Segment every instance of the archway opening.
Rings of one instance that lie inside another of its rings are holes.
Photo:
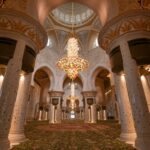
[[[113,87],[111,86],[110,77],[110,72],[106,69],[101,67],[96,69],[93,76],[95,76],[94,81],[95,87],[96,93],[97,91],[96,98],[96,102],[97,114],[97,118],[98,120],[102,120],[115,119],[117,111],[116,108],[116,102],[115,97],[113,91]]]
[[[83,84],[80,78],[78,77],[74,80],[73,85],[74,83],[74,98],[75,96],[74,103],[74,108],[71,107],[71,86],[72,82],[68,77],[64,80],[63,87],[64,92],[63,99],[62,108],[63,118],[61,119],[66,120],[82,120],[84,119],[83,115],[83,111],[84,107],[82,91],[83,87]]]
[[[47,68],[41,68],[37,70],[34,75],[34,86],[32,86],[30,93],[30,99],[28,105],[28,109],[27,118],[28,120],[32,119],[41,121],[44,120],[48,120],[49,108],[49,91],[51,84],[51,76],[47,73],[50,72]]]

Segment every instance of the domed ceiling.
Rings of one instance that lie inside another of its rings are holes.
[[[84,5],[78,4],[80,3],[71,3],[71,2],[60,6],[51,11],[50,12],[45,22],[44,26],[47,32],[48,36],[51,41],[52,45],[47,47],[55,47],[55,52],[59,54],[60,56],[64,54],[65,51],[60,51],[64,49],[65,49],[66,43],[72,29],[72,22],[74,25],[74,31],[76,35],[78,38],[81,50],[80,53],[83,57],[84,56],[86,55],[86,51],[84,51],[84,49],[87,50],[87,47],[90,46],[92,47],[92,43],[91,45],[92,40],[94,41],[97,37],[100,29],[101,29],[102,26],[98,16],[91,9]],[[72,4],[73,4],[73,18],[72,15]]]
[[[65,4],[53,10],[51,14],[50,14],[56,21],[65,25],[71,26],[73,23],[75,27],[82,25],[90,21],[95,15],[95,13],[89,8],[83,5],[76,3],[69,3]],[[73,11],[73,16],[72,13],[72,9]]]

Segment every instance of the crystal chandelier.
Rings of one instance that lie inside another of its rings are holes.
[[[68,77],[72,80],[74,80],[78,75],[79,71],[82,71],[88,67],[88,61],[80,57],[79,57],[78,53],[79,49],[78,41],[75,37],[71,36],[73,37],[70,37],[67,43],[67,56],[60,59],[57,63],[58,68],[59,68],[65,71]]]

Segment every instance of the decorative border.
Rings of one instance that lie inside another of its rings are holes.
[[[137,9],[139,10],[135,10],[129,11],[117,17],[116,17],[107,23],[102,29],[99,34],[99,39],[98,37],[99,44],[104,50],[108,50],[110,43],[116,39],[120,36],[127,33],[137,31],[146,31],[150,32],[150,10],[145,10]]]
[[[50,91],[49,93],[51,97],[61,97],[64,93],[65,92],[59,91]]]
[[[85,98],[88,97],[95,97],[97,92],[95,91],[86,91],[82,92],[82,93]]]
[[[28,38],[34,43],[38,50],[40,50],[44,48],[47,42],[47,35],[44,29],[40,24],[40,23],[31,17],[24,13],[10,9],[6,9],[2,8],[4,9],[0,9],[0,30],[4,31],[4,30],[12,32],[16,32]]]

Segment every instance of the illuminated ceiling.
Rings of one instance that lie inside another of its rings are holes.
[[[62,5],[55,9],[50,14],[56,21],[65,25],[70,26],[73,24],[76,26],[79,26],[84,24],[90,21],[95,15],[94,11],[87,7],[78,3],[68,3],[63,5]],[[73,16],[72,13],[72,4],[73,4]]]

